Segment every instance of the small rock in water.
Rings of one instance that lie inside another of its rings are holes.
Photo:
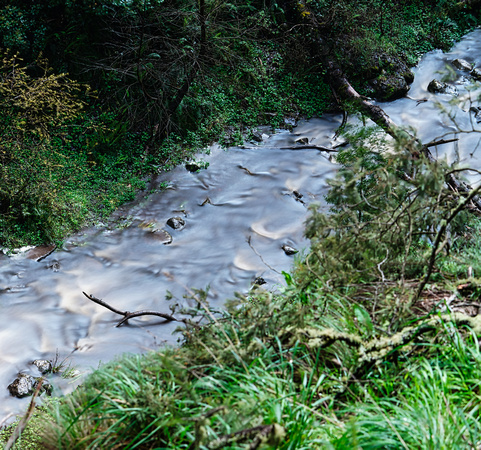
[[[457,69],[469,72],[472,70],[472,65],[467,61],[463,59],[456,59],[452,61],[452,65]]]
[[[298,251],[298,250],[288,245],[284,244],[281,248],[283,249],[286,255],[293,255],[299,252]]]
[[[296,145],[297,144],[305,145],[309,144],[309,140],[308,137],[302,137],[295,140]]]
[[[185,163],[185,168],[190,172],[197,172],[201,170],[201,168],[198,164],[194,163],[187,163],[186,165]]]
[[[185,221],[180,217],[176,216],[176,217],[169,218],[167,221],[167,225],[176,230],[182,229],[185,225]]]
[[[160,230],[154,230],[148,233],[149,236],[158,241],[159,241],[165,245],[171,244],[173,240],[172,236],[166,231],[162,229],[158,229]]]
[[[253,285],[258,286],[259,286],[263,285],[267,283],[264,278],[260,277],[258,277],[254,280]]]
[[[445,83],[435,79],[433,79],[429,84],[427,88],[428,91],[432,93],[444,93],[446,90],[447,85]]]
[[[429,84],[427,88],[428,91],[432,93],[443,93],[447,94],[454,95],[456,96],[458,93],[455,87],[452,86],[444,82],[438,81],[440,80],[433,79]]]
[[[258,131],[256,130],[252,132],[252,139],[257,142],[262,142],[263,140],[263,135]]]
[[[33,394],[36,384],[36,379],[30,375],[24,374],[19,374],[15,380],[7,387],[11,395],[20,398]]]
[[[50,373],[52,370],[52,363],[48,360],[35,360],[31,363],[36,366],[42,375],[43,374]]]
[[[470,73],[472,77],[476,80],[481,80],[481,70],[477,68],[474,68]]]
[[[20,373],[17,377],[7,388],[12,396],[14,396],[18,398],[22,398],[33,394],[36,389],[41,378],[37,378],[27,374]],[[44,391],[47,395],[51,395],[52,387],[50,383],[43,378],[42,384],[41,391]]]

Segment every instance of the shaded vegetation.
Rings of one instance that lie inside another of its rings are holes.
[[[420,54],[433,48],[447,48],[478,21],[479,2],[387,1],[332,1],[230,2],[178,0],[57,0],[43,3],[21,0],[0,2],[0,20],[2,127],[2,157],[0,203],[0,244],[12,246],[61,240],[65,235],[106,216],[120,204],[133,198],[149,176],[180,163],[216,139],[227,145],[241,142],[258,124],[286,127],[285,117],[310,117],[337,106],[324,79],[322,56],[327,52],[335,57],[363,93],[390,97],[388,78],[410,79],[408,66],[415,63]]]

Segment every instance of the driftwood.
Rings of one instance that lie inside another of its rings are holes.
[[[380,106],[375,105],[359,94],[352,86],[340,68],[334,61],[326,61],[328,79],[332,88],[342,100],[349,102],[362,113],[368,117],[398,142],[402,140],[408,141],[407,150],[412,154],[413,158],[417,158],[422,154],[431,162],[436,162],[429,149],[430,147],[447,143],[453,140],[442,140],[431,142],[425,145],[417,138],[405,130],[398,127]],[[446,183],[451,190],[464,196],[468,196],[472,190],[471,186],[456,177],[453,173],[446,175]],[[481,213],[481,201],[479,196],[474,196],[471,200],[469,205],[471,210],[479,214]]]
[[[162,318],[169,322],[172,321],[187,323],[188,321],[185,319],[178,319],[173,316],[168,314],[155,311],[143,310],[136,311],[132,312],[126,311],[121,311],[111,306],[102,300],[83,292],[84,295],[90,300],[104,307],[117,314],[124,316],[118,323],[115,327],[119,327],[125,323],[128,323],[128,320],[136,317],[148,315],[157,316]]]

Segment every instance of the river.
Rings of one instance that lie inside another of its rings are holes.
[[[247,293],[258,276],[266,281],[264,288],[274,290],[283,283],[282,271],[290,271],[295,257],[284,252],[282,245],[294,247],[302,254],[309,246],[303,235],[308,204],[315,202],[324,205],[328,179],[334,176],[336,167],[327,153],[316,150],[287,150],[280,147],[293,146],[299,137],[307,137],[310,143],[330,147],[342,117],[327,115],[300,124],[291,132],[266,133],[262,144],[246,143],[246,148],[230,148],[225,150],[213,145],[210,155],[201,155],[210,165],[207,169],[194,174],[180,167],[160,176],[158,181],[169,185],[164,192],[156,192],[121,209],[116,215],[117,226],[101,226],[85,230],[67,239],[62,247],[38,263],[22,255],[0,256],[0,421],[9,414],[22,412],[30,400],[11,397],[6,388],[19,371],[38,375],[30,363],[34,359],[68,358],[68,363],[84,374],[123,353],[145,352],[166,344],[176,344],[180,335],[173,332],[180,325],[151,316],[132,319],[127,326],[115,327],[120,317],[85,298],[82,291],[103,299],[117,309],[131,311],[145,309],[171,313],[171,305],[195,306],[192,301],[184,297],[190,289],[208,289],[208,302],[215,309],[236,292]],[[449,68],[449,61],[459,57],[481,65],[481,29],[466,35],[450,52],[433,51],[424,56],[414,71],[415,78],[407,98],[380,104],[396,124],[414,127],[424,143],[458,128],[440,112],[438,103],[451,110],[459,127],[470,131],[476,121],[468,103],[450,106],[451,95],[428,93],[427,86],[432,79],[454,74],[457,78],[451,82],[459,92],[458,100],[475,99],[478,94],[467,75]],[[480,132],[459,133],[459,142],[432,149],[435,155],[481,169]],[[71,391],[79,381],[53,377],[58,393]],[[186,224],[182,230],[173,230],[165,222],[175,216],[183,217]],[[166,246],[158,238],[162,232],[151,233],[153,229],[166,229],[172,236],[173,242]],[[165,299],[168,292],[173,293],[174,299]]]

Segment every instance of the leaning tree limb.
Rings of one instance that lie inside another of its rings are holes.
[[[136,311],[132,312],[126,311],[121,311],[113,307],[102,300],[86,293],[82,292],[88,299],[104,307],[117,314],[124,316],[118,323],[115,327],[119,327],[125,323],[128,323],[128,320],[136,317],[148,315],[157,316],[162,318],[169,322],[172,321],[187,323],[188,321],[185,319],[178,319],[173,316],[168,314],[155,311],[143,310]]]
[[[387,114],[379,106],[375,105],[359,94],[352,86],[338,65],[333,60],[327,60],[326,62],[328,80],[332,88],[340,99],[350,103],[357,109],[368,117],[398,142],[407,140],[408,144],[405,148],[417,159],[422,153],[430,163],[435,163],[436,161],[429,149],[430,147],[451,142],[451,140],[443,140],[431,142],[425,145],[417,138],[407,131],[397,126]],[[456,177],[453,173],[448,173],[445,179],[446,183],[451,190],[468,197],[473,188]],[[470,202],[471,210],[481,215],[481,201],[479,196],[473,196]]]

